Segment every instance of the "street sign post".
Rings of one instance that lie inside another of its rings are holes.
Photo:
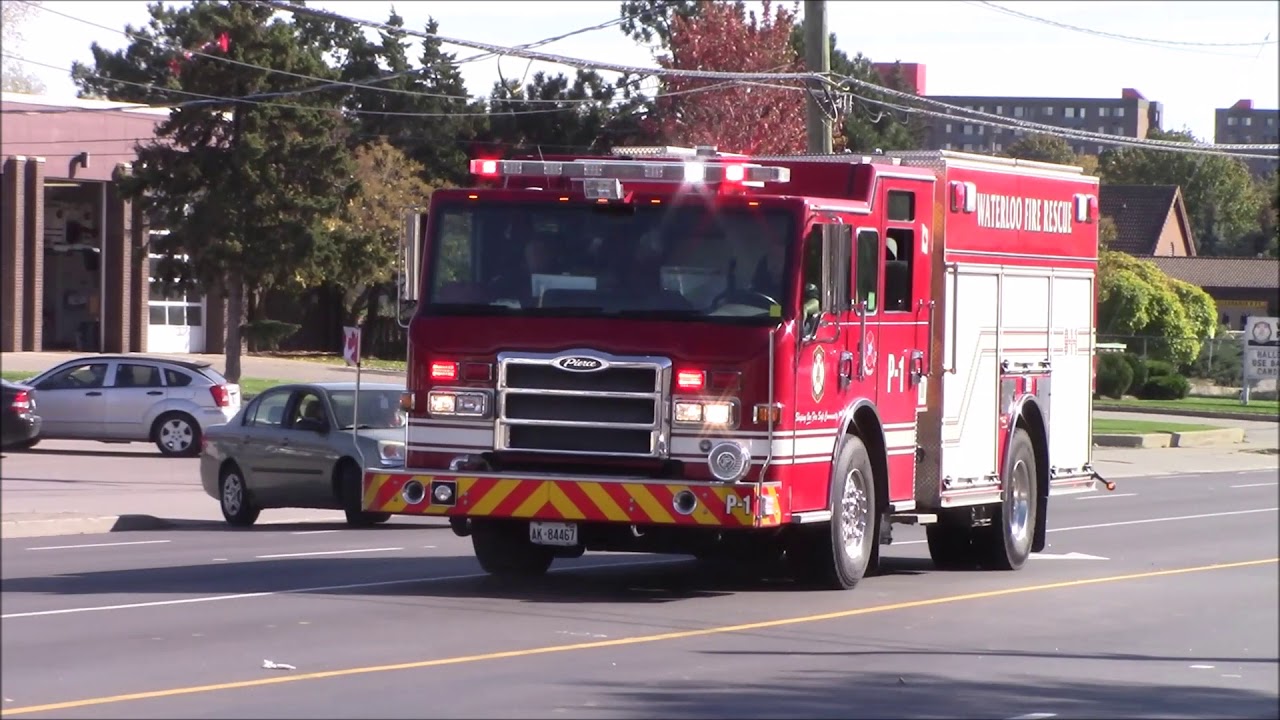
[[[343,326],[344,337],[343,356],[348,366],[354,366],[356,370],[355,392],[353,394],[353,406],[352,429],[356,450],[361,456],[361,464],[362,472],[365,465],[365,461],[360,448],[358,437],[360,421],[359,409],[360,405],[361,379],[361,330],[359,326],[351,327]]]
[[[1241,403],[1248,405],[1250,385],[1260,380],[1280,380],[1280,318],[1251,316],[1246,319],[1245,330],[1243,337],[1243,369]]]

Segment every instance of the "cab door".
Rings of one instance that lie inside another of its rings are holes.
[[[869,353],[871,363],[877,367],[877,403],[885,432],[891,502],[914,499],[917,435],[917,410],[925,404],[929,339],[928,264],[922,251],[928,241],[928,227],[917,219],[917,200],[929,197],[913,183],[904,187],[885,187],[879,200],[884,209],[880,246],[873,257],[869,248],[859,254],[859,262],[875,263],[879,277],[878,353]],[[873,282],[868,271],[868,285]]]
[[[843,322],[850,306],[851,246],[849,227],[830,220],[813,224],[806,235],[801,252],[799,325],[794,384],[794,438],[787,440],[793,461],[792,507],[796,512],[828,507],[829,462],[834,452],[843,410],[856,390],[847,380],[851,371],[846,349],[847,323]]]

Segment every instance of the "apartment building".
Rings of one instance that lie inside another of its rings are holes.
[[[1255,108],[1251,99],[1241,99],[1229,108],[1220,108],[1215,110],[1215,143],[1224,144],[1272,144],[1280,141],[1280,110]],[[1280,163],[1276,151],[1259,151],[1260,158],[1256,160],[1245,160],[1254,173],[1262,175],[1275,170]]]
[[[1115,99],[1094,98],[995,97],[987,96],[928,96],[932,99],[971,110],[1003,116],[1012,119],[1077,130],[1138,138],[1145,138],[1150,130],[1162,128],[1162,104],[1148,99],[1135,89],[1127,88]],[[929,149],[946,149],[976,152],[1001,152],[1025,135],[1035,133],[1018,129],[994,127],[966,121],[961,115],[953,118],[929,117],[925,141]],[[1074,151],[1080,154],[1098,154],[1107,146],[1084,139],[1067,139]]]

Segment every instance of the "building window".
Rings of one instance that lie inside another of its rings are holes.
[[[965,143],[963,146],[963,150],[967,152],[972,152],[974,149],[974,145],[971,143]]]
[[[945,126],[945,133],[949,134],[953,132],[953,125],[950,123],[946,123]]]
[[[1075,118],[1075,108],[1071,107],[1064,108],[1064,117],[1069,118]]]
[[[1020,118],[1024,116],[1024,108],[1021,106],[1013,106],[1013,113],[1014,117]]]
[[[997,152],[1001,152],[1003,149],[1003,145],[1000,143],[993,143],[992,147],[993,151]]]
[[[1252,118],[1250,117],[1247,117],[1243,118],[1243,125],[1247,126],[1251,126],[1252,124]]]
[[[977,128],[977,134],[981,136],[985,136],[986,132],[986,125],[978,125]]]
[[[1102,107],[1098,109],[1098,113],[1099,117],[1108,117],[1110,109],[1106,107]]]
[[[947,150],[951,150],[954,148],[953,147],[952,143],[948,142],[943,144],[943,148],[941,149]]]
[[[1045,106],[1043,109],[1043,114],[1047,116],[1053,116],[1055,112],[1054,106]]]
[[[1276,123],[1276,117],[1268,117],[1266,120],[1267,127],[1274,127]]]
[[[150,295],[148,303],[150,325],[189,326],[203,326],[203,301],[198,291],[186,291],[171,289],[166,292],[163,279],[158,272],[161,255],[151,253],[149,257],[150,267],[149,277]],[[170,278],[170,283],[175,282],[177,278]],[[187,260],[186,256],[182,256],[181,260]]]
[[[974,134],[974,126],[967,124],[963,126],[963,135],[970,135]]]
[[[993,113],[998,115],[1003,114],[1004,110],[1003,106],[1001,105],[996,105]]]
[[[1125,116],[1125,112],[1123,107],[1119,107],[1114,109],[1114,116],[1118,118]]]
[[[1097,154],[1101,154],[1106,150],[1106,146],[1100,145],[1098,145],[1096,149]]]
[[[1113,134],[1118,135],[1124,135],[1124,128],[1118,124],[1113,127]]]

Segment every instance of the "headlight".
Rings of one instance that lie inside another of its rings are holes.
[[[405,444],[400,442],[390,441],[378,441],[378,453],[380,463],[385,466],[396,466],[403,465],[405,461]]]
[[[488,415],[488,397],[486,393],[474,391],[435,390],[428,393],[428,407],[431,415],[444,415],[482,418]]]
[[[731,402],[705,402],[676,400],[674,404],[673,419],[676,424],[731,426],[736,425],[735,404]]]

